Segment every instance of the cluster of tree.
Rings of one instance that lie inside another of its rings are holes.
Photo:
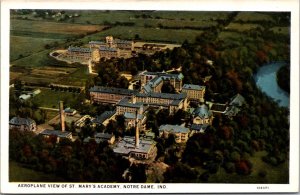
[[[81,91],[81,89],[77,87],[67,87],[52,85],[48,86],[52,89],[50,90],[61,91],[67,91],[76,93],[80,93]]]
[[[54,136],[47,138],[41,136],[37,136],[33,133],[24,131],[12,130],[10,131],[9,140],[9,159],[22,163],[26,167],[47,173],[53,173],[69,181],[74,182],[124,182],[122,175],[125,169],[129,168],[129,162],[121,157],[115,155],[111,148],[105,142],[98,144],[94,141],[84,143],[79,140],[72,142],[67,139],[60,139],[59,143],[57,143],[57,137]]]
[[[290,66],[288,65],[281,67],[277,73],[277,82],[280,87],[281,88],[287,92],[289,93],[290,91]]]
[[[111,87],[124,88],[128,88],[129,84],[129,82],[125,77],[121,76],[120,77],[120,73],[117,67],[117,64],[112,61],[103,61],[105,62],[100,62],[100,64],[98,65],[96,65],[98,70],[98,76],[93,79],[95,80],[91,81],[90,81],[89,85],[91,85],[93,83],[95,85]]]
[[[24,118],[30,118],[34,120],[37,124],[41,124],[45,122],[45,120],[47,117],[47,112],[38,108],[38,104],[30,99],[26,101],[21,101],[18,97],[15,92],[10,91],[9,98],[9,118],[11,118],[15,116],[18,116]]]

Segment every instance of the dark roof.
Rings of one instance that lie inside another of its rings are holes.
[[[167,124],[166,125],[162,125],[159,127],[159,131],[168,131],[174,133],[188,133],[189,131],[189,129],[188,128],[177,125],[173,125]]]
[[[100,116],[98,116],[94,119],[91,121],[94,123],[102,124],[104,121],[111,117],[115,114],[115,111],[107,111],[103,112]]]
[[[117,52],[117,49],[115,48],[108,47],[104,46],[100,46],[99,49],[100,51],[104,51]]]
[[[133,42],[131,41],[118,39],[114,39],[116,40],[114,42],[118,44],[130,44]]]
[[[69,46],[68,51],[79,52],[90,53],[91,51],[91,49],[90,48],[86,48],[76,47]]]
[[[29,118],[13,117],[9,122],[9,124],[14,125],[26,125],[28,126],[32,124],[35,124],[35,121]]]
[[[67,131],[61,132],[63,131],[57,130],[49,130],[47,129],[39,133],[42,135],[54,135],[61,138],[66,138],[70,136],[71,134],[72,136],[72,133]]]
[[[132,96],[130,95],[132,95],[138,92],[135,90],[133,90],[121,88],[106,87],[100,86],[95,86],[93,87],[88,91],[93,92],[109,93],[113,94],[128,95]]]
[[[127,97],[125,97],[119,101],[116,106],[121,106],[135,108],[139,108],[143,106],[144,105],[140,102],[135,103],[135,104],[128,101],[131,100]]]
[[[204,104],[201,105],[194,110],[193,114],[200,117],[201,118],[206,118],[211,116],[212,115],[211,111],[208,110],[208,107]]]
[[[227,108],[228,107],[224,104],[220,104],[214,103],[211,108],[212,111],[223,112],[225,112]]]
[[[205,89],[205,86],[196,85],[192,84],[184,84],[182,88],[182,89],[193,90],[201,90]]]
[[[209,125],[207,124],[192,124],[190,128],[191,130],[200,131],[202,129],[204,132],[206,130]]]
[[[105,133],[96,133],[95,136],[95,138],[106,139],[107,140],[111,139],[114,135],[113,134]]]
[[[89,44],[105,44],[105,42],[101,41],[90,41]]]
[[[186,93],[175,94],[165,93],[159,93],[152,92],[148,93],[137,93],[136,96],[139,97],[149,97],[160,98],[167,99],[176,100],[180,100],[186,98]]]
[[[231,100],[230,105],[238,106],[242,106],[245,102],[245,100],[243,96],[238,93],[238,94],[234,96]]]

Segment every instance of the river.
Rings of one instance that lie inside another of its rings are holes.
[[[273,98],[276,102],[278,102],[280,106],[289,108],[289,94],[280,88],[277,83],[276,77],[277,71],[278,71],[280,67],[284,66],[285,62],[275,62],[273,63],[267,64],[259,68],[258,72],[254,75],[254,78],[257,86],[264,92],[269,96]]]

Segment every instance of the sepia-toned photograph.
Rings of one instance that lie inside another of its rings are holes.
[[[293,66],[300,66],[291,62],[292,11],[282,10],[200,10],[136,9],[104,9],[100,8],[88,9],[47,8],[43,7],[9,8],[8,13],[8,44],[9,74],[7,80],[7,94],[1,93],[1,97],[6,96],[7,121],[1,120],[1,130],[7,132],[7,182],[15,185],[20,194],[25,189],[33,192],[40,189],[68,193],[64,190],[99,193],[104,189],[111,193],[120,192],[173,192],[172,185],[243,184],[259,184],[252,187],[253,191],[272,192],[268,184],[291,184],[291,148],[291,133],[297,126],[291,127],[291,118],[299,118],[299,114],[291,116],[291,105],[290,96],[293,92],[291,78]],[[184,192],[202,192],[197,188],[186,188]],[[6,129],[2,128],[4,122]]]

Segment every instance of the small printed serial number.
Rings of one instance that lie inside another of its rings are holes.
[[[266,190],[270,188],[267,186],[258,186],[257,189],[264,190]]]

